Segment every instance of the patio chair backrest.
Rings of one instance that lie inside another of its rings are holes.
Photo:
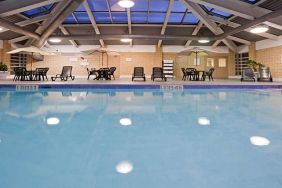
[[[71,75],[72,71],[72,66],[63,66],[63,67],[62,71],[61,76],[66,76]]]
[[[26,68],[24,67],[16,67],[15,69],[14,67],[14,72],[16,76],[21,76],[25,74],[26,70]]]
[[[163,75],[163,69],[160,67],[153,67],[153,75],[158,77],[162,77]]]
[[[207,71],[207,75],[211,76],[215,70],[214,68],[210,68],[208,72]]]
[[[197,70],[194,68],[186,68],[186,73],[191,74],[192,74]]]
[[[267,79],[271,77],[271,75],[269,67],[261,67],[259,70],[259,72],[260,78]]]
[[[116,72],[116,67],[110,67],[110,74],[114,74],[115,70]]]
[[[44,67],[43,74],[43,75],[47,75],[47,73],[49,70],[49,68],[47,66],[45,69]]]
[[[256,76],[255,75],[252,69],[251,68],[247,68],[243,70],[243,77],[248,77],[252,78]]]
[[[183,75],[187,75],[187,73],[185,69],[186,68],[181,68]]]
[[[144,68],[142,67],[134,67],[134,76],[143,76],[144,74]]]

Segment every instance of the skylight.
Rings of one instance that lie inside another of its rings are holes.
[[[28,17],[35,17],[41,15],[49,14],[52,8],[53,8],[53,4],[49,4],[47,5],[33,9],[23,12],[21,13],[24,15]]]
[[[233,15],[227,12],[226,12],[219,10],[206,6],[201,5],[203,6],[201,6],[209,15],[216,16],[224,18],[227,18],[225,19],[232,17],[230,16],[234,16]]]
[[[255,4],[261,0],[242,0],[240,1],[246,2],[251,4]]]
[[[143,0],[141,1],[135,1],[135,5],[130,9],[131,19],[132,24],[163,24],[165,20],[165,16],[169,5],[169,0]],[[119,0],[108,0],[108,4],[106,0],[88,0],[89,6],[94,16],[95,20],[98,24],[109,23],[117,24],[122,23],[128,23],[127,10],[122,8],[117,4]],[[168,22],[168,24],[189,24],[194,25],[198,23],[199,21],[187,8],[184,4],[179,1],[174,1],[174,2]],[[77,10],[64,21],[65,24],[83,24],[90,23],[89,17],[88,19],[86,15],[87,14],[82,4]]]

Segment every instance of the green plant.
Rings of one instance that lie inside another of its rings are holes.
[[[0,71],[8,71],[8,69],[7,65],[6,65],[1,62],[0,63]]]
[[[247,63],[248,67],[252,68],[255,72],[256,71],[261,67],[264,65],[253,60],[248,60]]]

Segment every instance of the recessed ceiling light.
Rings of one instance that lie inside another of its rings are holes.
[[[116,171],[123,174],[127,174],[131,172],[133,170],[133,166],[131,162],[127,161],[124,161],[120,162],[118,165],[117,163],[116,170]]]
[[[198,123],[201,125],[210,125],[210,120],[208,118],[204,117],[200,117],[199,119],[198,117]]]
[[[211,41],[207,39],[201,39],[197,41],[200,43],[209,43]]]
[[[250,139],[251,144],[258,146],[266,146],[270,144],[270,142],[267,138],[258,136],[252,136]]]
[[[0,27],[0,32],[4,30],[2,29],[4,28]]]
[[[124,43],[128,43],[132,41],[132,39],[128,38],[124,38],[119,40]]]
[[[60,119],[56,117],[49,117],[51,118],[47,118],[47,125],[58,125],[60,123]]]
[[[119,6],[125,8],[130,8],[134,6],[135,4],[133,1],[129,0],[120,0],[118,3]]]
[[[253,33],[257,34],[262,33],[264,33],[269,30],[268,26],[264,25],[260,25],[256,26],[252,28],[251,28],[250,32]]]
[[[62,40],[58,38],[51,38],[48,40],[52,43],[60,43]]]
[[[120,124],[124,126],[128,126],[132,125],[132,123],[131,119],[127,118],[123,118],[121,119],[120,120]]]

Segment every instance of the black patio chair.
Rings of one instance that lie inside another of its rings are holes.
[[[24,67],[15,67],[14,70],[14,75],[15,73],[13,80],[14,81],[23,81],[27,80],[26,68]]]
[[[47,71],[48,73],[49,68],[36,68],[33,76],[34,76],[33,80],[37,80],[39,81],[42,80],[40,79],[45,80],[45,77],[48,81],[47,75]]]
[[[134,67],[134,71],[132,76],[132,80],[133,82],[135,78],[142,78],[145,82],[146,80],[146,78],[144,72],[144,67]]]
[[[242,73],[241,79],[241,83],[243,81],[254,81],[254,82],[256,81],[255,76],[253,69],[249,68],[245,68]]]
[[[187,76],[188,78],[189,76],[189,80],[195,80],[196,78],[196,69],[194,68],[186,68],[186,71],[185,69]]]
[[[116,67],[110,67],[109,69],[108,76],[111,81],[111,77],[113,77],[115,81],[114,71],[115,72],[116,71]]]
[[[264,81],[269,82],[273,82],[273,79],[271,74],[270,69],[269,67],[260,67],[259,70],[259,76],[257,80],[257,81],[261,82]]]
[[[208,77],[210,82],[211,80],[214,81],[213,76],[213,72],[216,70],[214,68],[210,68],[209,71],[203,73],[202,78],[203,81],[205,81],[206,77]]]
[[[44,69],[44,70],[41,76],[42,76],[43,80],[45,80],[45,78],[48,82],[47,72],[48,74],[49,68],[47,67],[45,68]]]
[[[185,69],[186,68],[181,68],[183,75],[182,79],[183,81],[187,79],[188,75]]]
[[[153,67],[153,72],[151,76],[151,80],[153,80],[153,81],[157,78],[159,78],[164,81],[167,81],[167,79],[164,74],[163,72],[163,68],[159,67]]]
[[[89,80],[90,76],[93,75],[95,76],[94,80],[97,79],[98,75],[97,74],[97,70],[94,68],[90,70],[87,68],[88,77],[87,80]]]
[[[52,81],[54,81],[58,78],[62,79],[60,80],[63,81],[67,81],[69,77],[70,78],[73,80],[75,79],[75,76],[72,76],[72,66],[63,66],[61,74],[57,74],[55,77],[51,77]]]

